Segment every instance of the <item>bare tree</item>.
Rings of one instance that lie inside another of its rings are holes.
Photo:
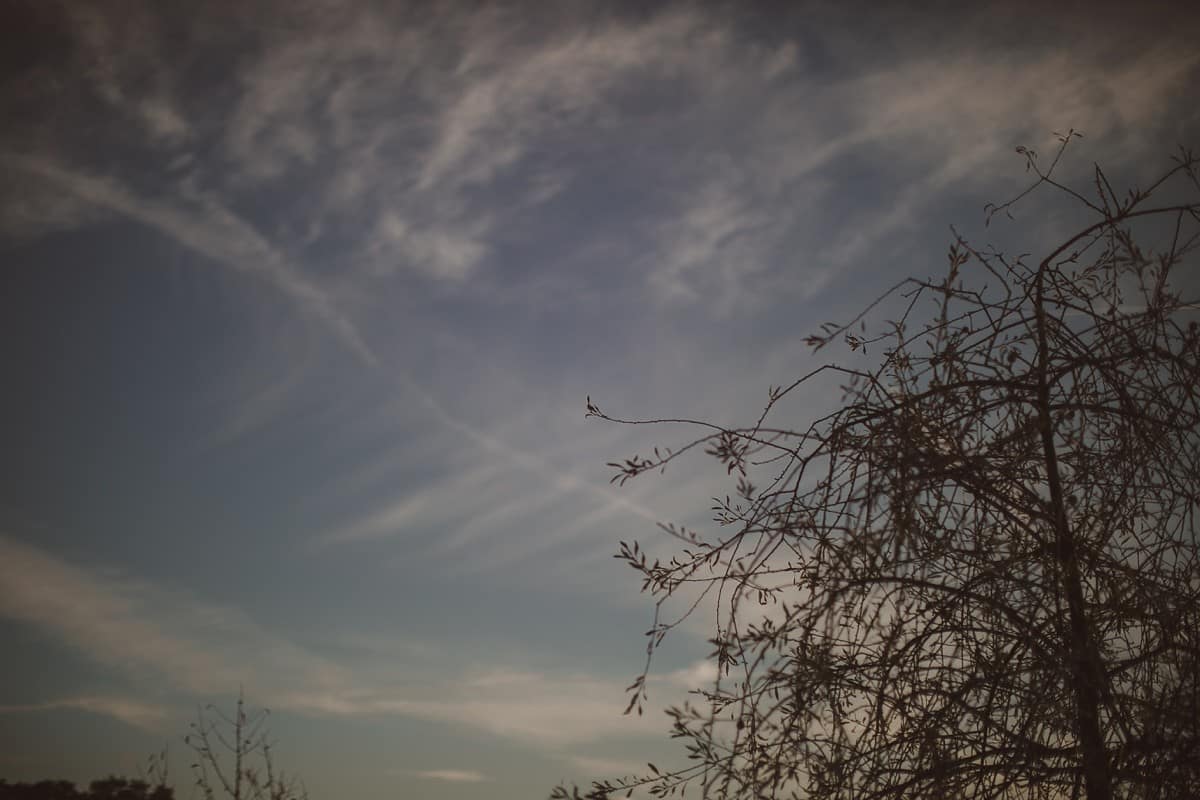
[[[621,420],[588,401],[588,415],[624,424],[691,423],[699,433],[685,445],[613,464],[619,484],[703,448],[737,480],[736,494],[716,502],[717,536],[664,525],[684,546],[668,561],[651,560],[637,544],[623,545],[619,556],[638,571],[658,605],[649,653],[680,620],[660,621],[668,597],[707,595],[719,608],[713,644],[719,679],[669,714],[691,761],[685,768],[595,784],[586,796],[600,798],[637,789],[666,796],[696,784],[707,798],[1200,798],[1200,541],[1195,520],[1200,498],[1200,339],[1195,254],[1200,238],[1200,186],[1197,157],[1184,150],[1152,185],[1118,195],[1098,165],[1086,191],[1060,181],[1055,170],[1074,133],[1069,132],[1046,168],[1031,149],[1018,148],[1034,180],[1015,200],[987,209],[989,222],[1038,197],[1058,197],[1090,216],[1077,230],[1034,260],[974,246],[956,233],[943,279],[904,280],[849,323],[825,325],[808,343],[816,350],[845,346],[862,366],[830,363],[771,393],[764,412],[753,426],[728,427],[690,420]],[[842,407],[801,428],[775,423],[781,401],[801,386],[835,376],[843,387]],[[630,708],[642,709],[646,672],[631,685]],[[867,321],[890,306],[897,317],[868,332]],[[560,786],[554,797],[581,796]]]
[[[230,717],[212,705],[201,711],[184,741],[193,751],[196,759],[191,765],[196,785],[206,800],[219,796],[234,800],[308,800],[307,791],[301,782],[275,767],[271,742],[265,724],[270,712],[265,709],[250,713],[246,710],[243,696],[239,693],[234,715]]]

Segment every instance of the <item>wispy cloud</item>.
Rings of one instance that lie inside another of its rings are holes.
[[[145,7],[129,7],[119,20],[97,8],[75,4],[64,4],[60,8],[68,19],[68,29],[78,47],[74,62],[68,65],[92,86],[97,96],[156,145],[179,145],[190,136],[191,128],[174,101],[174,71],[161,68],[167,60],[161,20]]]
[[[421,174],[417,187],[425,189],[441,184],[458,185],[488,181],[527,152],[534,141],[563,126],[595,123],[612,102],[606,92],[631,77],[634,70],[651,67],[656,71],[682,57],[691,58],[687,48],[696,38],[702,20],[696,15],[678,12],[659,15],[643,26],[611,24],[592,31],[547,39],[532,47],[521,47],[519,41],[527,32],[520,29],[488,34],[491,41],[471,41],[458,71],[467,79],[455,98],[439,114],[439,136]]]
[[[486,776],[479,772],[472,770],[448,769],[437,769],[431,770],[415,771],[411,773],[417,777],[430,780],[458,783],[478,783],[487,780]]]
[[[534,672],[507,672],[501,674],[502,680],[482,680],[466,675],[437,687],[430,694],[439,699],[419,700],[393,696],[387,693],[295,696],[287,700],[290,708],[348,716],[393,714],[470,727],[519,743],[553,751],[601,740],[654,736],[662,726],[655,715],[640,717],[622,715],[623,685],[618,681],[606,681],[584,676],[558,676]]]
[[[124,216],[158,231],[184,246],[222,265],[263,279],[294,302],[305,312],[321,322],[353,352],[369,365],[375,363],[375,356],[363,340],[351,319],[339,310],[328,293],[290,268],[284,255],[249,225],[210,197],[196,198],[196,202],[182,207],[172,200],[152,200],[139,196],[115,179],[76,171],[40,157],[0,153],[0,164],[36,175],[72,197],[101,209]]]
[[[968,54],[951,47],[936,57],[912,50],[879,65],[870,62],[838,79],[798,71],[769,90],[774,103],[747,118],[736,139],[744,143],[740,152],[700,152],[695,161],[711,172],[681,192],[676,214],[660,224],[650,282],[667,301],[703,302],[718,313],[758,307],[781,287],[771,282],[755,285],[756,274],[777,275],[784,262],[800,273],[785,296],[810,296],[821,290],[833,272],[854,268],[883,242],[914,226],[926,226],[932,209],[949,192],[991,190],[1014,173],[1013,147],[1018,144],[1041,145],[1054,132],[1072,127],[1111,144],[1130,163],[1144,157],[1146,130],[1153,129],[1200,63],[1196,53],[1165,46],[1115,61],[1100,45],[1069,50],[1032,48],[1024,54],[981,48]],[[729,49],[705,55],[722,61],[724,80],[714,91],[727,94],[706,99],[714,124],[745,95],[757,96],[761,75],[745,56]],[[870,196],[841,199],[849,190],[838,177],[840,168],[869,169],[879,178]],[[839,218],[831,210],[852,204],[854,212]]]
[[[164,722],[170,718],[170,709],[160,705],[153,705],[126,698],[117,697],[83,696],[43,703],[18,705],[0,705],[0,714],[29,714],[63,710],[83,711],[114,718],[132,726],[157,733],[164,732]]]
[[[356,354],[372,372],[379,368],[378,357],[364,339],[355,320],[339,308],[335,298],[296,269],[281,252],[251,226],[208,195],[200,195],[187,200],[145,199],[114,179],[85,174],[37,157],[0,154],[0,160],[6,165],[39,177],[71,197],[107,212],[119,214],[146,225],[222,265],[266,280]],[[555,495],[568,490],[607,503],[651,522],[658,517],[651,511],[602,486],[588,484],[551,466],[535,453],[518,448],[454,416],[400,364],[388,368],[402,394],[414,398],[443,426],[466,437],[471,444],[502,457],[499,470],[514,466],[535,476]],[[299,384],[304,371],[296,364],[273,389],[269,386],[238,406],[237,413],[218,435],[222,440],[234,437],[275,413]],[[344,541],[375,537],[404,529],[398,515],[403,507],[410,516],[418,505],[428,514],[464,506],[454,502],[427,502],[414,497],[350,524],[327,539]],[[446,500],[458,493],[454,486],[441,486],[436,491]]]
[[[239,685],[257,702],[279,710],[343,716],[399,715],[464,726],[532,746],[555,749],[605,738],[654,733],[658,725],[621,715],[622,683],[581,675],[558,675],[518,670],[461,671],[426,679],[420,690],[395,688],[370,677],[365,664],[339,664],[301,648],[258,626],[239,611],[171,593],[137,579],[70,564],[29,545],[0,536],[0,616],[29,625],[63,642],[85,657],[123,677],[162,692],[183,692],[192,697],[223,697]],[[72,708],[106,714],[139,726],[154,726],[165,714],[161,708],[135,700],[85,696],[5,709],[11,713]]]
[[[486,239],[491,223],[487,216],[481,216],[455,227],[442,224],[415,226],[393,209],[383,212],[377,222],[374,241],[376,269],[390,273],[394,268],[388,261],[395,258],[395,263],[416,269],[431,277],[452,282],[465,281],[487,252]]]
[[[590,756],[572,755],[567,759],[574,769],[579,771],[582,777],[598,777],[608,779],[618,776],[642,774],[648,770],[645,762],[637,762],[626,759],[616,759]]]
[[[793,299],[817,292],[832,269],[843,268],[922,215],[937,186],[929,181],[989,185],[1012,166],[1001,154],[1031,137],[1070,126],[1136,146],[1200,64],[1194,51],[1168,43],[1110,59],[1112,29],[1069,49],[1030,44],[1019,53],[967,37],[946,42],[932,53],[899,31],[929,26],[920,14],[881,32],[896,39],[874,56],[851,47],[815,22],[811,35],[830,51],[837,74],[817,70],[794,40],[767,47],[717,11],[677,8],[642,18],[609,15],[586,27],[555,17],[535,32],[522,15],[498,8],[470,13],[449,3],[421,17],[358,6],[301,17],[302,36],[263,30],[263,49],[242,60],[232,101],[205,113],[222,115],[220,156],[201,157],[189,174],[209,191],[200,214],[189,204],[168,211],[122,187],[61,168],[55,153],[42,153],[38,174],[101,208],[137,218],[224,262],[253,263],[363,354],[370,352],[320,290],[287,263],[270,238],[227,210],[264,184],[304,177],[304,198],[286,198],[287,212],[315,243],[338,249],[344,269],[338,279],[368,294],[379,280],[419,275],[472,292],[470,277],[491,286],[494,254],[525,211],[569,191],[597,134],[645,157],[626,168],[647,169],[642,193],[663,207],[645,242],[636,222],[599,217],[592,228],[631,240],[623,257],[633,260],[650,245],[654,259],[641,259],[650,288],[667,302],[705,305],[718,316],[758,309],[786,288]],[[165,40],[153,14],[139,13],[128,26],[92,9],[70,13],[92,91],[139,118],[147,137],[182,142],[196,135],[180,100],[186,90],[163,58]],[[846,189],[824,172],[846,159],[881,176],[885,194],[860,203],[854,218],[836,219],[827,200]],[[797,279],[780,283],[778,263],[797,251],[811,254]],[[653,104],[629,101],[657,91],[687,131],[666,125]],[[993,22],[982,12],[954,20],[982,36]],[[165,75],[151,91],[134,92],[138,75]],[[195,157],[177,146],[163,158]]]
[[[599,481],[587,480],[543,451],[553,449],[553,437],[538,435],[536,440],[502,438],[461,421],[419,385],[404,381],[402,395],[423,400],[424,409],[442,424],[437,433],[413,425],[405,413],[379,423],[394,443],[356,473],[347,475],[329,490],[327,503],[346,509],[339,522],[312,538],[314,548],[404,542],[409,558],[414,551],[443,564],[454,563],[456,570],[498,570],[543,550],[589,536],[616,520],[633,519],[650,529],[662,516],[659,511],[639,501],[635,491],[622,491]],[[577,440],[581,452],[596,453],[595,463],[603,459],[596,445]],[[413,463],[423,465],[417,474],[410,474]]]
[[[138,579],[74,565],[14,539],[0,536],[0,616],[33,626],[72,647],[87,658],[131,679],[149,678],[163,686],[201,694],[222,694],[241,684],[270,691],[270,686],[296,684],[317,688],[338,685],[346,679],[339,668],[265,631],[235,609],[199,602],[182,594],[170,592]]]
[[[0,200],[0,231],[11,237],[34,238],[65,230],[76,230],[112,218],[110,213],[88,202],[45,186],[39,181],[30,179],[30,175],[14,170],[0,159],[0,168],[5,167],[3,174],[10,189]]]

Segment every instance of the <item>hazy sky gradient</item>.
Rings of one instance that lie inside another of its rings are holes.
[[[252,705],[272,707],[281,763],[304,776],[315,798],[521,798],[545,796],[554,782],[619,772],[675,757],[662,716],[622,717],[623,688],[639,668],[652,610],[632,572],[610,558],[622,538],[669,550],[653,527],[660,518],[704,526],[711,495],[727,491],[719,465],[702,461],[616,489],[604,464],[683,433],[614,427],[583,419],[586,395],[618,417],[691,416],[733,423],[753,418],[768,390],[813,366],[802,340],[826,320],[844,317],[904,275],[938,273],[953,225],[986,241],[1036,243],[1069,225],[1069,215],[1034,213],[983,232],[983,203],[1007,197],[1026,180],[1016,145],[1051,151],[1054,131],[1083,130],[1064,169],[1084,186],[1094,160],[1125,186],[1162,169],[1176,146],[1198,144],[1200,68],[1196,16],[1164,6],[1004,5],[1003,13],[946,5],[698,4],[261,2],[184,4],[17,1],[3,10],[0,86],[0,249],[3,253],[0,424],[0,776],[14,781],[130,772],[170,739],[176,784],[187,787],[180,737],[199,703],[231,704],[241,685]],[[659,705],[704,682],[707,619],[693,619],[661,652],[650,697]],[[837,399],[813,390],[789,411],[796,419]]]

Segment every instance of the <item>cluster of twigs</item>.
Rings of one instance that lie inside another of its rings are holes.
[[[185,737],[185,742],[193,751],[196,760],[191,764],[196,786],[205,800],[212,800],[217,796],[235,800],[307,800],[308,794],[302,782],[276,768],[266,723],[269,713],[265,708],[253,713],[247,711],[243,697],[239,694],[234,715],[230,717],[218,708],[210,705],[191,726],[191,733]]]

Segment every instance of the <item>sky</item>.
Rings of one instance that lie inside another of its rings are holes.
[[[203,705],[269,707],[278,764],[302,776],[314,798],[544,798],[554,785],[681,761],[659,709],[705,683],[711,618],[699,612],[677,629],[654,659],[648,714],[624,716],[624,688],[641,669],[653,608],[634,572],[612,558],[623,539],[670,553],[657,520],[711,527],[710,497],[730,491],[721,465],[701,458],[617,488],[605,463],[688,439],[681,426],[627,427],[584,418],[587,397],[616,417],[752,422],[768,394],[818,363],[802,343],[822,322],[847,318],[902,276],[938,274],[954,227],[979,241],[1036,247],[1070,224],[1069,208],[1027,206],[985,230],[983,203],[1006,199],[1028,181],[1019,145],[1051,153],[1056,131],[1080,130],[1061,173],[1085,187],[1094,161],[1125,186],[1162,171],[1179,145],[1200,145],[1200,17],[1164,6],[975,4],[310,2],[104,3],[18,0],[4,4],[0,53],[0,365],[0,776],[11,781],[132,774],[165,745],[183,798],[189,760],[180,738]],[[799,425],[837,400],[836,387],[814,386],[785,411]]]

